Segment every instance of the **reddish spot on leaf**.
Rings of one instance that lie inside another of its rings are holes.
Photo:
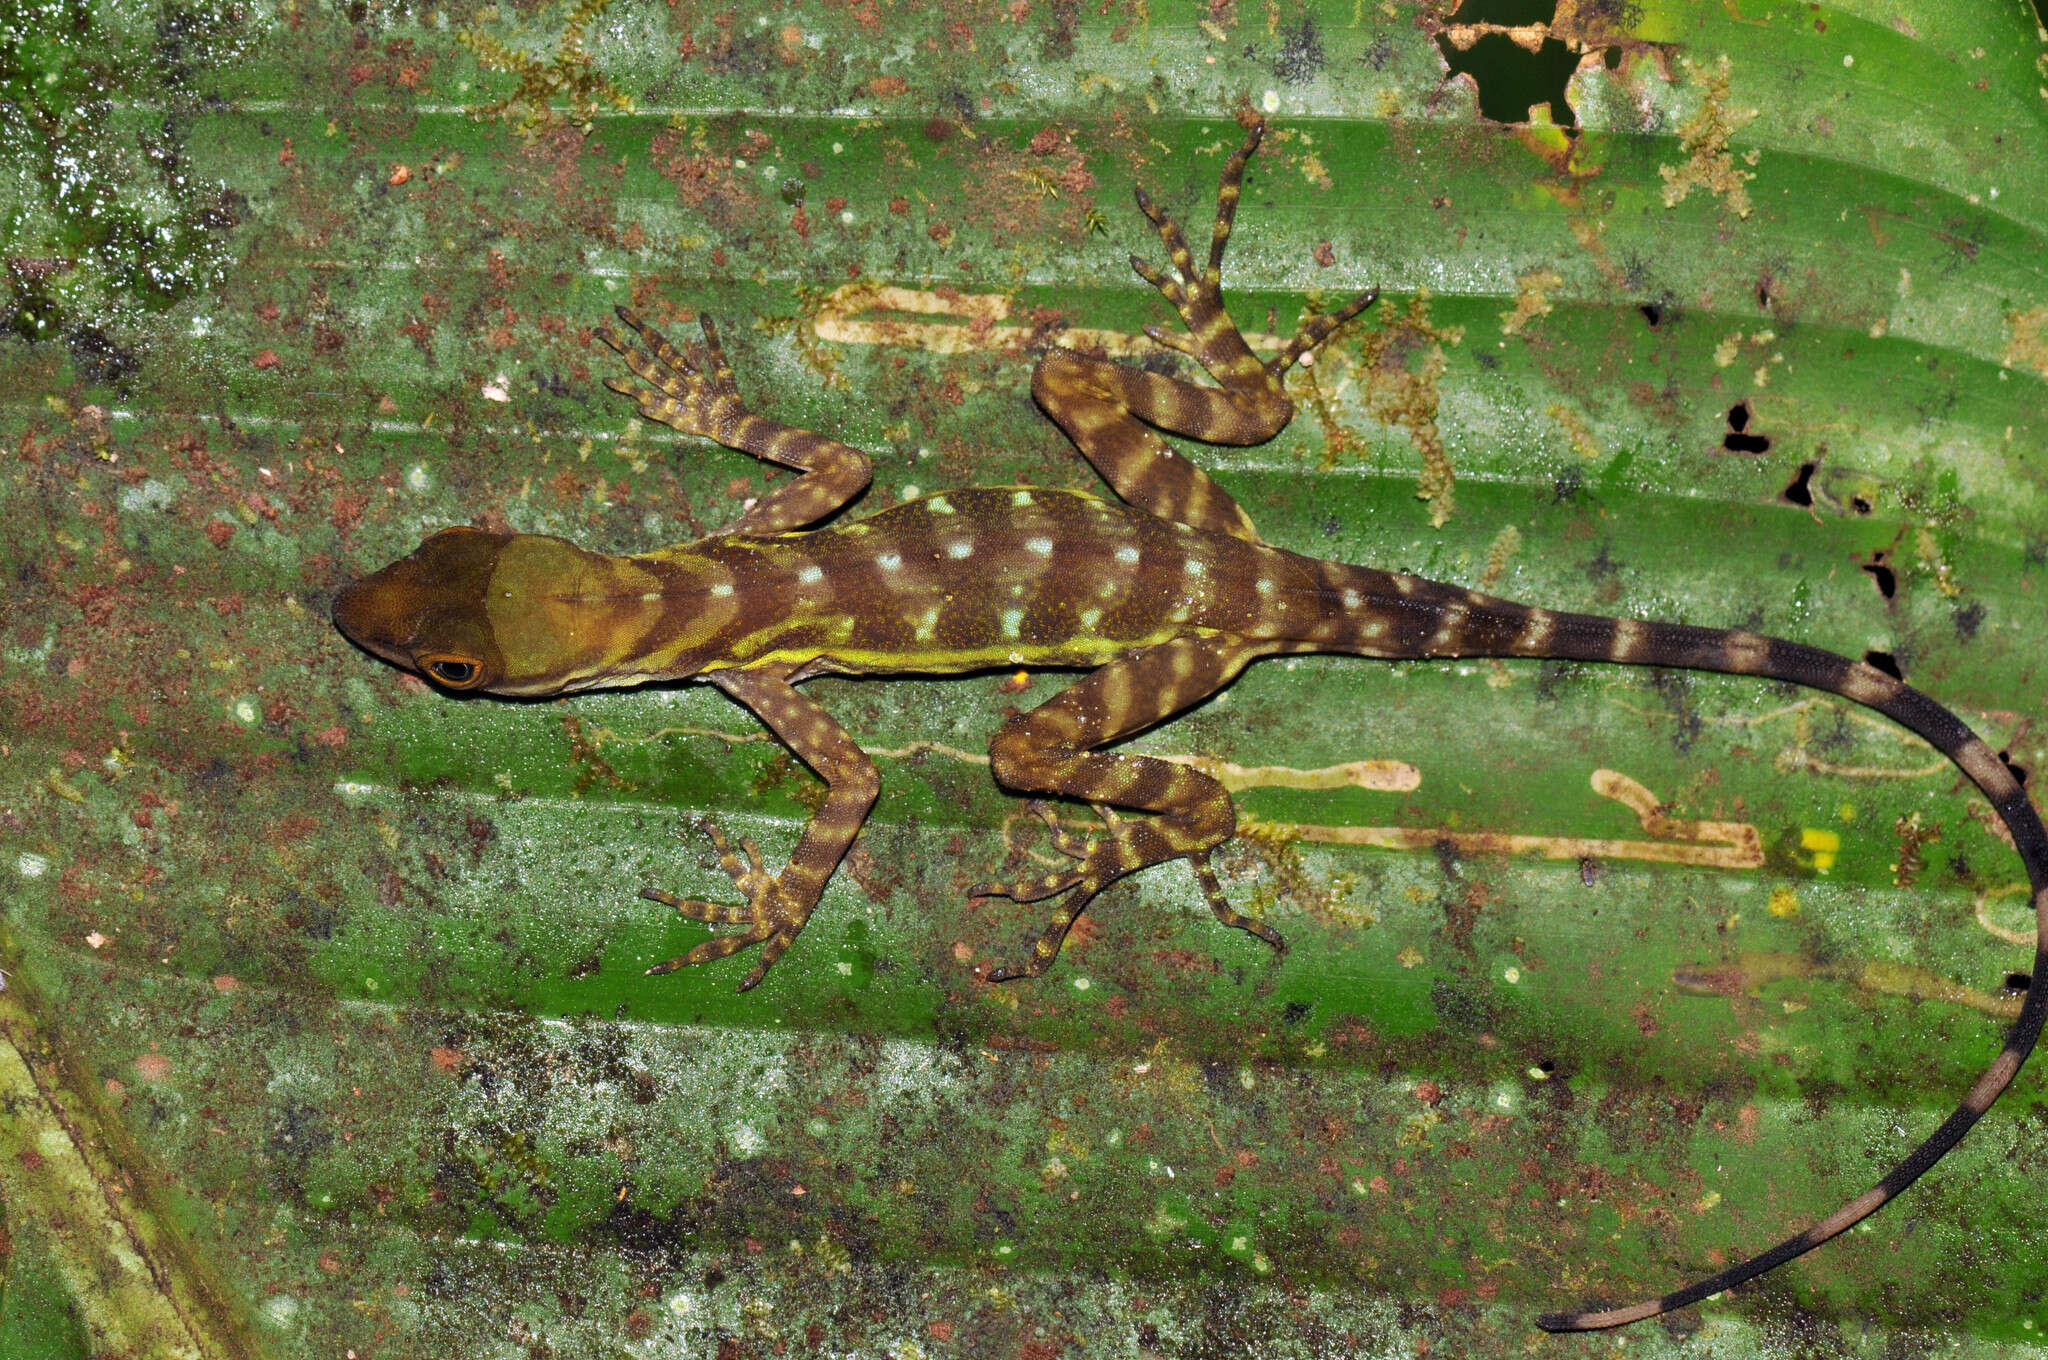
[[[275,350],[266,347],[258,352],[254,357],[252,362],[258,370],[267,370],[277,367],[281,361]]]

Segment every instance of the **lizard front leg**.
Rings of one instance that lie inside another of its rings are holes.
[[[712,840],[722,866],[746,898],[744,905],[731,906],[688,899],[651,887],[641,889],[642,897],[673,907],[683,916],[710,924],[745,926],[744,930],[706,940],[687,953],[646,970],[651,976],[722,958],[757,943],[762,955],[737,989],[743,992],[757,985],[806,924],[832,874],[854,840],[878,794],[877,768],[852,738],[823,708],[794,690],[785,671],[730,669],[710,673],[706,678],[757,715],[799,757],[828,783],[826,800],[809,821],[788,863],[779,874],[769,875],[753,842],[741,841],[744,863],[719,829],[706,818],[696,823]]]
[[[637,401],[641,415],[767,461],[800,470],[804,475],[766,495],[728,529],[730,533],[779,533],[798,529],[831,515],[861,493],[871,480],[871,461],[862,451],[844,443],[752,414],[741,399],[711,316],[699,314],[705,341],[701,351],[680,350],[628,308],[619,307],[616,314],[635,332],[645,351],[605,327],[598,327],[597,337],[620,354],[643,383],[607,378],[606,386]]]
[[[993,968],[990,982],[1040,975],[1052,964],[1071,924],[1094,896],[1117,878],[1167,859],[1187,858],[1218,920],[1284,948],[1277,933],[1230,908],[1208,864],[1208,853],[1236,830],[1229,794],[1218,781],[1187,766],[1150,757],[1092,750],[1147,728],[1226,686],[1247,663],[1273,648],[1227,636],[1176,640],[1132,652],[1096,671],[1040,707],[1009,719],[990,742],[991,768],[999,781],[1014,789],[1072,797],[1096,805],[1105,825],[1098,835],[1084,840],[1060,829],[1043,803],[1031,807],[1054,828],[1054,846],[1077,862],[1072,868],[1010,884],[978,884],[969,895],[1000,895],[1025,903],[1067,893],[1024,965]],[[1111,805],[1159,814],[1142,820],[1117,817]]]

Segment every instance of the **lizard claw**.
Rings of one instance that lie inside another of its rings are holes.
[[[783,888],[780,876],[767,873],[756,842],[746,837],[738,841],[739,854],[721,829],[708,818],[698,818],[692,825],[711,840],[719,864],[746,898],[745,904],[730,905],[686,898],[652,887],[642,887],[640,897],[671,907],[681,916],[710,925],[745,926],[745,930],[704,940],[686,954],[663,961],[644,971],[646,976],[660,976],[687,966],[716,961],[758,943],[763,946],[760,960],[737,987],[742,993],[757,985],[807,922],[809,909],[793,903]]]
[[[717,439],[747,415],[712,317],[699,313],[698,321],[705,337],[701,349],[679,348],[627,306],[619,306],[616,315],[634,332],[639,344],[622,338],[608,326],[596,327],[595,335],[623,358],[639,382],[615,378],[605,379],[605,386],[636,401],[641,415],[686,433]]]

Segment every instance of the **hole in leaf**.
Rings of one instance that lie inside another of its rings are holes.
[[[1752,413],[1746,401],[1738,401],[1727,413],[1729,429],[1722,442],[1725,450],[1746,454],[1763,454],[1771,448],[1769,437],[1746,433],[1752,417]]]
[[[1851,497],[1850,503],[1853,510],[1860,515],[1867,515],[1872,513],[1874,509],[1874,504],[1868,497],[1858,494]]]
[[[1817,462],[1809,461],[1800,465],[1792,482],[1788,484],[1781,494],[1785,501],[1802,508],[1810,508],[1814,502],[1809,480],[1818,467]]]
[[[1650,327],[1655,328],[1659,326],[1664,318],[1664,308],[1661,303],[1652,301],[1641,304],[1638,309]]]
[[[1897,584],[1896,572],[1887,564],[1888,552],[1881,551],[1874,556],[1872,560],[1860,564],[1862,570],[1869,574],[1873,579],[1882,596],[1888,601],[1896,596]]]
[[[1547,1074],[1555,1073],[1556,1069],[1555,1061],[1545,1056],[1539,1059],[1534,1065],[1539,1070]]]
[[[2015,971],[2007,974],[2004,983],[2005,990],[2015,992],[2025,992],[2031,987],[2031,978],[2028,973]]]
[[[1865,663],[1897,680],[1903,680],[1903,674],[1895,657],[1890,653],[1873,649],[1865,652],[1863,659]]]
[[[1551,122],[1576,132],[1580,121],[1565,98],[1565,86],[1579,66],[1579,50],[1547,36],[1536,51],[1530,51],[1503,33],[1484,33],[1462,52],[1445,36],[1435,40],[1453,77],[1463,72],[1479,87],[1479,114],[1498,123],[1529,123],[1532,104],[1549,104]],[[1458,10],[1458,22],[1517,27],[1547,24],[1557,13],[1553,0],[1468,0]]]
[[[2012,775],[2017,783],[2024,787],[2027,781],[2028,773],[2027,768],[2018,764],[2011,758],[2009,751],[1999,751],[1998,757]]]

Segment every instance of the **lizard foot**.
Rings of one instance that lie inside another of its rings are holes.
[[[1208,851],[1190,853],[1186,856],[1209,905],[1216,918],[1227,926],[1243,930],[1262,940],[1283,954],[1287,947],[1282,937],[1265,923],[1237,912],[1228,902],[1210,864]]]
[[[1074,868],[1007,883],[978,882],[967,889],[969,897],[1002,896],[1025,904],[1064,893],[1070,893],[1038,940],[1028,961],[1020,966],[996,965],[985,974],[985,981],[998,982],[1042,975],[1052,964],[1072,922],[1099,891],[1125,870],[1105,872],[1103,845],[1062,827],[1051,804],[1033,799],[1026,809],[1047,825],[1053,847],[1078,863]],[[1124,825],[1106,806],[1096,808],[1113,834]]]
[[[749,414],[739,393],[711,316],[700,313],[699,322],[705,338],[701,352],[678,348],[628,307],[617,307],[618,317],[634,331],[645,351],[604,325],[595,330],[598,338],[619,354],[642,382],[608,378],[605,385],[637,402],[641,415],[667,424],[678,431],[724,441]]]
[[[1135,271],[1173,304],[1187,328],[1186,336],[1173,333],[1153,324],[1143,329],[1154,342],[1193,357],[1228,386],[1249,381],[1254,387],[1262,385],[1261,376],[1276,383],[1297,362],[1343,324],[1377,300],[1377,287],[1365,289],[1336,310],[1310,319],[1276,357],[1261,364],[1249,357],[1236,325],[1222,302],[1221,263],[1232,229],[1246,164],[1263,139],[1263,119],[1252,125],[1245,142],[1228,160],[1220,178],[1217,209],[1206,264],[1199,269],[1182,227],[1139,186],[1134,192],[1138,206],[1153,224],[1167,250],[1175,274],[1170,276],[1134,254],[1130,260]]]
[[[743,993],[757,985],[801,930],[810,915],[809,908],[791,901],[777,876],[766,873],[757,845],[748,838],[739,842],[743,860],[719,827],[707,819],[699,819],[694,825],[712,841],[720,865],[748,900],[740,906],[684,898],[657,888],[641,888],[640,897],[672,907],[683,917],[709,924],[746,926],[745,930],[703,941],[687,954],[666,960],[646,970],[648,976],[663,975],[688,966],[719,960],[755,944],[762,944],[762,955],[737,989]]]
[[[994,966],[984,976],[989,983],[1043,975],[1055,961],[1068,930],[1095,895],[1119,877],[1167,858],[1187,858],[1213,914],[1225,925],[1244,930],[1284,953],[1284,939],[1272,928],[1231,908],[1215,875],[1206,849],[1176,849],[1152,842],[1165,840],[1156,823],[1125,821],[1106,806],[1095,806],[1108,834],[1101,839],[1080,836],[1059,825],[1052,807],[1035,799],[1026,808],[1049,826],[1053,848],[1077,862],[1076,867],[1007,883],[978,883],[967,889],[969,896],[1001,896],[1028,903],[1068,893],[1023,964]]]

